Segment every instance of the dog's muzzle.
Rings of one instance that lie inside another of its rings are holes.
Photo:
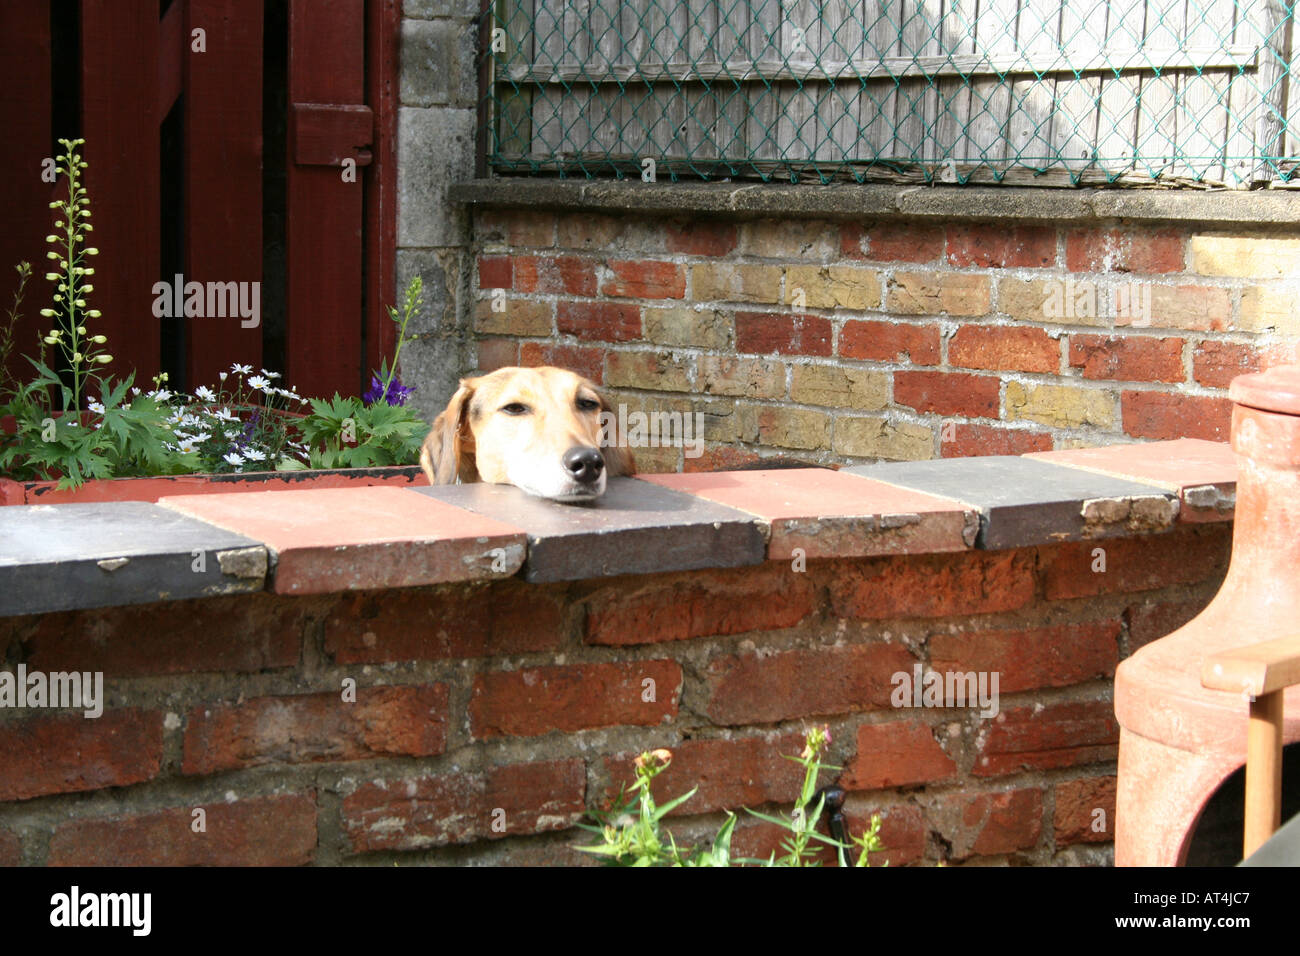
[[[605,462],[601,453],[597,448],[579,446],[572,447],[563,455],[562,462],[564,468],[574,481],[582,485],[591,486],[599,481],[604,471]]]

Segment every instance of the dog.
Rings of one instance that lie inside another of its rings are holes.
[[[421,450],[420,465],[432,485],[483,482],[511,484],[534,496],[564,502],[591,502],[604,493],[608,477],[635,474],[635,459],[628,447],[602,433],[602,413],[612,413],[608,402],[589,380],[566,369],[547,367],[505,367],[485,375],[461,380],[445,410],[437,416]]]

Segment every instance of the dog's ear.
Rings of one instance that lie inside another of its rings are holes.
[[[469,403],[474,393],[476,379],[463,379],[444,411],[438,415],[421,449],[420,460],[421,467],[432,485],[453,484],[459,475],[462,482],[476,482],[478,477],[474,454],[474,440],[468,426]]]
[[[630,476],[636,473],[635,457],[625,443],[626,436],[618,433],[617,427],[614,429],[616,444],[602,443],[602,455],[605,461],[607,475],[611,477]],[[600,400],[603,420],[605,415],[613,416],[613,420],[617,423],[618,417],[609,400],[603,393],[597,392]]]

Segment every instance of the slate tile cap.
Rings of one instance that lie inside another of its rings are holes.
[[[12,506],[0,508],[0,615],[33,614],[53,611],[135,604],[261,590],[266,580],[267,552],[259,541],[168,510],[149,502]]]
[[[1147,531],[1168,529],[1176,515],[1176,496],[1158,485],[1138,482],[1016,456],[992,456],[894,463],[848,467],[844,471],[968,503],[981,511],[981,548],[1009,548],[1140,530],[1112,518],[1088,526],[1081,509],[1085,502],[1133,498],[1164,499],[1166,514],[1158,515],[1155,527],[1140,528]]]
[[[534,497],[513,486],[484,483],[413,488],[403,493],[425,495],[511,524],[525,531],[531,544],[523,575],[531,581],[569,580],[601,576],[748,565],[764,561],[766,548],[766,526],[749,514],[631,477],[609,479],[604,495],[590,503],[570,504]]]

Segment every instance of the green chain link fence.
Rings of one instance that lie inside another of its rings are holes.
[[[1280,0],[864,0],[686,0],[496,0],[492,25],[488,158],[494,171],[642,178],[653,159],[656,179],[866,180],[1034,183],[1194,183],[1238,187],[1290,180],[1300,151],[1300,93],[1292,91],[1294,3]]]

